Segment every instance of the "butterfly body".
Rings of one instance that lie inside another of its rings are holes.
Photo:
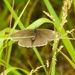
[[[19,45],[25,47],[37,47],[41,46],[46,45],[48,41],[50,41],[54,40],[55,36],[55,34],[53,30],[45,29],[27,29],[25,30],[20,30],[20,31],[10,35],[11,38],[15,40],[17,40]],[[15,38],[18,37],[28,37],[29,36],[33,36],[30,38]]]
[[[31,36],[35,36],[30,39],[33,41],[34,41],[36,37],[37,31],[37,29],[34,29],[33,31],[32,29]]]

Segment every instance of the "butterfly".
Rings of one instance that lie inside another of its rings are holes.
[[[23,47],[38,47],[46,45],[48,42],[49,41],[53,41],[55,38],[55,34],[57,34],[57,38],[59,38],[59,33],[52,31],[54,30],[44,29],[27,29],[25,30],[21,30],[15,33],[10,35],[10,36],[13,40],[17,40],[19,45]],[[30,36],[30,37],[29,38],[29,36]],[[26,39],[26,37],[27,37],[27,38]]]

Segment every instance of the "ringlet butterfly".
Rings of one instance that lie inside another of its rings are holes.
[[[55,39],[55,34],[57,34],[58,36],[57,37],[59,37],[59,34],[57,32],[54,32],[53,30],[49,30],[49,29],[26,29],[26,30],[21,30],[13,34],[12,34],[10,36],[12,39],[17,40],[19,45],[23,47],[39,47],[39,46],[43,46],[46,45],[48,43],[48,41],[51,41]],[[29,38],[26,38],[26,37],[28,37],[28,36],[33,36]],[[18,36],[19,38],[17,38]],[[24,38],[25,37],[25,38]]]

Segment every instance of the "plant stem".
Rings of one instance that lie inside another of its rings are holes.
[[[51,65],[49,72],[49,75],[55,75],[55,69],[56,61],[56,57],[57,49],[59,41],[58,39],[55,39],[53,45],[53,53]]]

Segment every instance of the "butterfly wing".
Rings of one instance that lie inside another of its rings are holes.
[[[10,35],[11,38],[18,41],[29,36],[31,36],[32,29],[28,29],[26,30],[21,30],[15,33]]]
[[[20,40],[19,39],[18,43],[20,46],[25,47],[32,47],[32,42],[31,38],[25,38],[24,40],[24,38]]]
[[[42,46],[47,44],[47,42],[46,37],[43,37],[40,31],[39,30],[36,34],[35,39],[33,43],[34,48],[35,47],[39,46],[37,47]]]
[[[19,45],[25,47],[32,47],[32,42],[31,38],[28,38],[28,36],[32,36],[33,29],[29,29],[25,30],[20,30],[20,31],[10,35],[11,38],[15,40],[17,40]],[[25,38],[24,39],[24,37],[25,37]],[[26,37],[27,37],[27,38],[26,39]]]
[[[33,44],[33,46],[37,47],[35,46],[41,46],[46,45],[48,41],[50,41],[54,40],[55,36],[55,35],[54,31],[46,29],[37,29],[36,38]]]
[[[46,40],[51,41],[55,39],[56,37],[59,38],[60,34],[52,30],[46,29],[38,29],[41,34],[41,36],[46,38]]]

